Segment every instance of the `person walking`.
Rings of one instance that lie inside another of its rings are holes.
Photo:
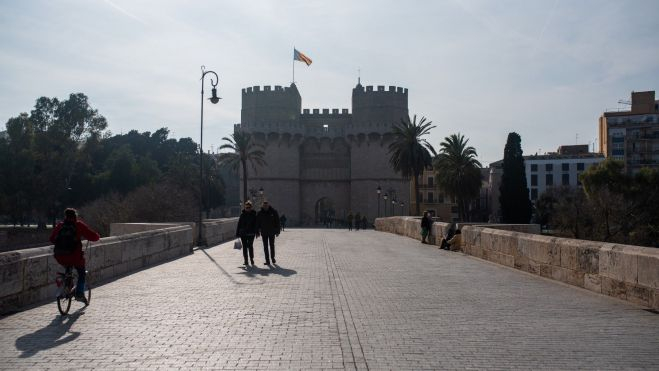
[[[355,216],[355,227],[356,231],[359,231],[361,222],[361,215],[358,211]]]
[[[281,231],[284,231],[285,229],[287,219],[285,215],[286,214],[282,214],[280,218]]]
[[[265,265],[270,265],[271,259],[273,264],[276,263],[275,254],[275,237],[279,236],[280,230],[280,219],[276,210],[270,206],[268,201],[264,201],[261,209],[258,213],[256,218],[257,234],[260,234],[262,238],[264,248],[265,260]]]
[[[366,216],[364,215],[362,218],[361,222],[362,226],[362,230],[363,228],[364,230],[368,228],[368,221]]]
[[[90,241],[98,241],[100,237],[99,233],[93,230],[82,221],[78,219],[76,210],[72,208],[67,208],[64,213],[64,220],[58,223],[53,230],[49,239],[55,246],[54,251],[54,256],[57,262],[64,267],[67,273],[74,267],[78,274],[78,278],[75,293],[75,299],[84,303],[88,304],[87,300],[84,295],[86,272],[84,253],[82,250],[82,239],[83,237]]]
[[[353,231],[352,230],[353,219],[354,217],[351,211],[350,211],[347,216],[347,222],[349,231]]]
[[[429,241],[430,240],[430,236],[432,232],[432,224],[433,222],[431,217],[428,212],[429,211],[424,211],[423,216],[421,222],[421,233],[422,239],[421,243],[426,245],[426,239],[427,237]]]
[[[248,257],[250,259],[252,266],[255,266],[253,244],[257,234],[257,228],[256,224],[257,214],[253,207],[252,202],[248,200],[245,203],[245,207],[242,211],[239,219],[236,231],[236,237],[240,237],[242,244],[242,248],[245,266],[249,266]]]

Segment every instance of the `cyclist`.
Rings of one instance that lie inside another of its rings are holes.
[[[54,255],[58,263],[65,267],[68,272],[73,267],[77,270],[78,278],[75,295],[76,300],[82,301],[83,303],[88,304],[84,295],[85,279],[85,262],[81,238],[85,238],[90,241],[99,241],[100,235],[89,227],[83,221],[78,220],[76,210],[72,208],[67,208],[64,213],[64,221],[58,223],[53,230],[50,237],[50,241],[55,244]]]

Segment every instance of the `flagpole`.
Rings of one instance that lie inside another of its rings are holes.
[[[295,82],[294,78],[294,74],[295,58],[295,46],[294,48],[294,57],[292,61],[292,70],[293,76],[291,77],[293,77],[292,81],[293,85]]]

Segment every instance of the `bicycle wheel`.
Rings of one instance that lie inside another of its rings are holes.
[[[71,292],[71,290],[65,287],[65,288],[61,294],[57,296],[57,303],[59,312],[63,315],[69,314],[68,313],[69,309],[70,309],[72,297]]]

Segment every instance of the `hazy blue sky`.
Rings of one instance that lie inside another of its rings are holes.
[[[241,88],[256,85],[289,85],[293,45],[314,60],[310,68],[297,61],[296,78],[304,108],[351,108],[351,93],[360,67],[363,85],[395,85],[409,88],[409,113],[426,116],[437,125],[430,139],[437,148],[443,137],[459,131],[469,138],[484,165],[502,158],[508,131],[520,133],[525,154],[555,150],[561,144],[591,143],[597,138],[597,120],[603,110],[618,108],[617,99],[629,99],[630,91],[659,90],[659,1],[575,1],[571,0],[513,1],[198,1],[77,0],[21,1],[0,0],[0,122],[30,110],[39,96],[66,98],[72,92],[83,92],[108,120],[111,132],[153,131],[166,125],[174,137],[190,137],[199,142],[200,68],[202,64],[220,74],[220,104],[205,106],[204,148],[216,147],[240,120]]]

